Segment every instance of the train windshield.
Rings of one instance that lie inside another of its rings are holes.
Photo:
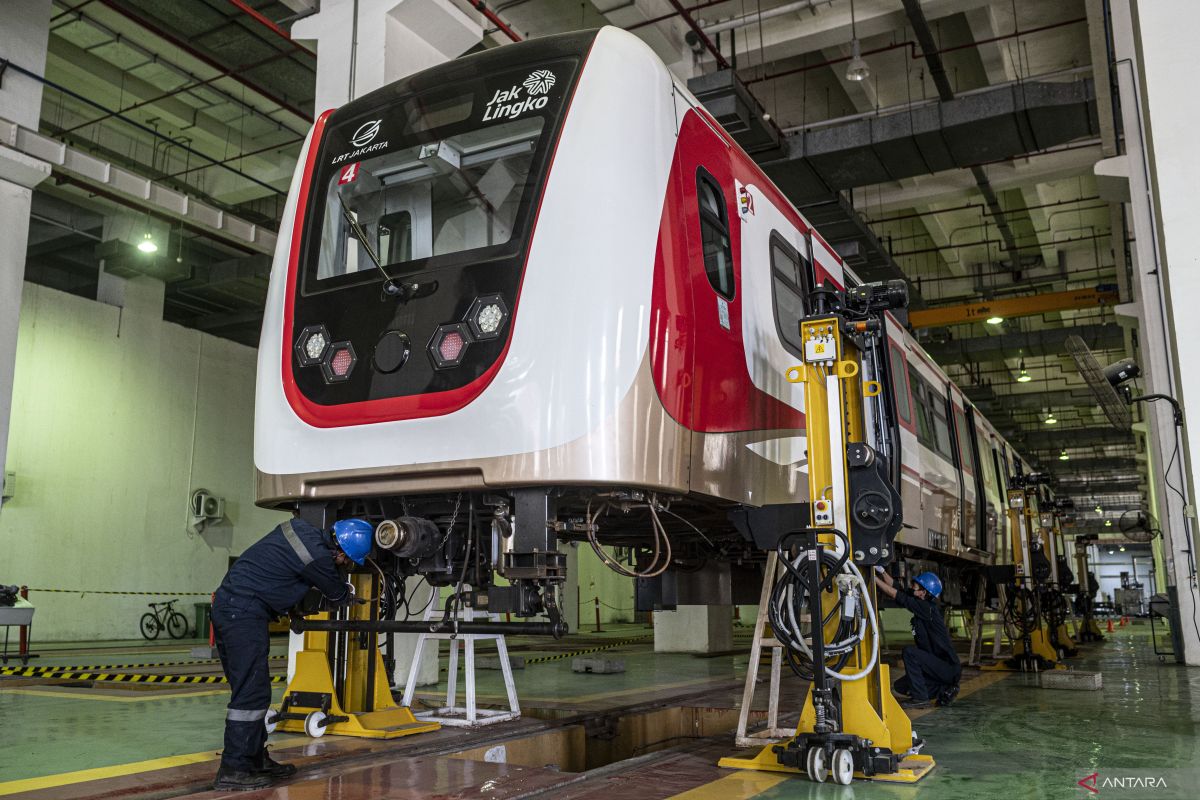
[[[557,69],[523,69],[515,73],[484,77],[414,96],[372,113],[355,115],[331,129],[324,142],[320,168],[313,180],[319,206],[310,221],[319,225],[319,245],[306,273],[306,290],[319,290],[381,277],[375,258],[390,278],[440,266],[503,255],[518,247],[542,178],[554,116],[560,110],[571,65],[554,65]]]

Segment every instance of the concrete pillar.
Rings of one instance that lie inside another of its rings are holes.
[[[1200,353],[1186,345],[1200,336],[1200,318],[1193,312],[1200,283],[1192,229],[1199,202],[1193,189],[1200,175],[1193,134],[1200,122],[1200,107],[1190,99],[1194,44],[1191,32],[1200,21],[1200,7],[1184,0],[1114,0],[1111,4],[1114,70],[1120,95],[1125,152],[1097,164],[1098,186],[1118,195],[1111,199],[1127,203],[1128,232],[1133,238],[1133,303],[1118,310],[1138,317],[1141,349],[1137,354],[1145,375],[1144,391],[1175,396],[1181,403],[1200,396]],[[1190,432],[1177,429],[1165,402],[1147,406],[1151,445],[1150,474],[1163,532],[1168,590],[1176,592],[1182,624],[1178,625],[1185,663],[1200,664],[1200,632],[1192,622],[1200,605],[1192,552],[1196,521],[1193,500],[1195,489],[1191,466],[1200,455],[1200,428]]]
[[[19,465],[6,465],[6,458],[19,318],[33,187],[51,175],[48,163],[27,157],[0,143],[0,218],[3,222],[4,235],[0,237],[0,483],[7,469],[17,472]],[[11,0],[4,8],[4,22],[0,27],[0,52],[8,59],[26,69],[41,74],[45,68],[51,0]],[[40,118],[42,85],[9,69],[0,81],[0,117],[36,130]]]
[[[654,626],[654,643],[656,652],[713,653],[732,650],[732,606],[680,605],[676,611],[655,612],[653,616]]]
[[[483,29],[478,12],[466,13],[449,0],[324,0],[318,12],[295,23],[290,35],[316,49],[318,56],[315,107],[318,114],[401,78],[459,56],[482,40]]]

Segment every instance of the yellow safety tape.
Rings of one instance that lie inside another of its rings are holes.
[[[626,645],[653,638],[653,633],[626,639],[590,648],[559,654],[525,659],[525,665],[551,662],[602,651]]]
[[[57,670],[50,668],[0,668],[0,674],[6,675],[102,682],[152,683],[180,684],[193,683],[201,684],[226,683],[227,679],[224,675],[214,676],[180,675],[163,675]],[[286,682],[286,676],[279,675],[271,678],[271,682]]]
[[[145,596],[197,596],[210,597],[213,592],[188,592],[184,591],[168,592],[140,591],[122,591],[74,589],[29,588],[28,592],[38,592],[86,594],[122,595]]]
[[[182,666],[205,666],[219,663],[219,659],[198,659],[196,660],[146,663],[54,666],[26,666],[18,668],[12,667],[0,668],[0,674],[35,675],[44,672],[58,671],[63,672],[98,672],[107,670],[136,669]],[[268,658],[274,660],[286,659],[288,655],[273,655]],[[14,669],[20,673],[9,672]]]

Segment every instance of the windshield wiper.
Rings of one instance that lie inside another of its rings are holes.
[[[340,203],[342,214],[354,236],[366,251],[369,257],[384,278],[383,290],[385,294],[398,297],[404,300],[408,299],[405,288],[395,283],[391,277],[383,267],[376,253],[370,244],[366,233],[345,204]]]

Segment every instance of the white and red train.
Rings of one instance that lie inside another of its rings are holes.
[[[643,549],[628,565],[645,564],[658,529],[675,544],[675,561],[731,554],[748,545],[729,521],[731,509],[806,504],[804,397],[784,373],[799,360],[797,323],[813,286],[855,281],[833,250],[643,42],[622,30],[608,28],[508,45],[432,68],[319,116],[301,154],[279,234],[259,354],[255,439],[259,504],[319,511],[327,519],[351,514],[424,516],[444,532],[467,512],[493,522],[498,536],[546,525],[521,519],[521,492],[551,497],[547,525],[562,538],[587,536],[599,507],[629,511],[612,524],[599,523],[599,541]],[[1023,469],[1012,450],[895,319],[888,318],[887,337],[896,397],[905,527],[897,539],[904,557],[953,567],[993,562],[1007,547],[1003,512],[1007,474]]]

